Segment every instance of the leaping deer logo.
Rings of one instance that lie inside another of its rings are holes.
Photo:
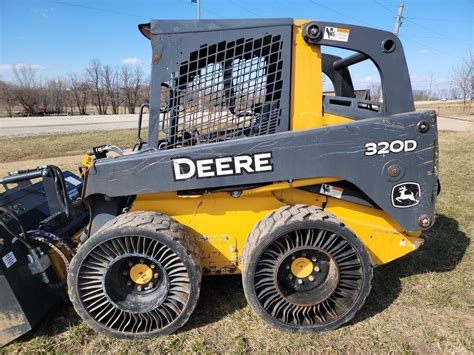
[[[413,192],[409,191],[405,185],[403,185],[398,188],[399,196],[395,198],[396,201],[400,203],[407,200],[415,203],[418,202]]]

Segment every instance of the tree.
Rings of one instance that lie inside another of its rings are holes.
[[[133,72],[129,65],[123,65],[121,70],[122,82],[122,88],[124,95],[124,100],[129,114],[135,114],[135,109],[138,103],[140,96],[140,90],[142,85],[144,81],[143,77],[144,75],[140,68],[137,66]]]
[[[16,99],[24,109],[28,115],[37,113],[39,104],[41,103],[41,95],[38,81],[36,77],[37,71],[36,67],[26,64],[21,64],[13,66],[13,71],[15,83],[15,90],[14,90]]]
[[[13,115],[13,109],[16,105],[18,102],[16,98],[15,91],[13,84],[2,81],[0,81],[0,103],[3,108],[7,113],[8,116],[12,117]]]
[[[53,111],[57,113],[63,113],[67,111],[68,104],[69,98],[68,85],[65,79],[61,78],[56,78],[48,81],[48,94],[49,98],[48,107]]]
[[[89,102],[92,91],[91,87],[89,83],[86,78],[79,76],[76,74],[71,74],[69,78],[69,83],[72,94],[73,100],[78,110],[80,115],[87,115],[87,106]]]
[[[121,93],[120,73],[118,69],[110,66],[111,65],[105,65],[103,70],[104,80],[104,86],[106,90],[108,99],[109,100],[113,115],[114,114],[118,114],[120,106],[123,101]]]
[[[377,101],[381,101],[383,97],[382,96],[382,88],[380,83],[372,83],[370,86],[369,91],[370,89],[370,96],[372,100]]]
[[[104,87],[104,81],[103,79],[104,75],[104,71],[102,65],[99,60],[93,59],[86,70],[86,72],[93,90],[93,102],[97,109],[99,115],[103,115],[107,114],[108,104],[107,96]]]
[[[458,89],[461,95],[462,100],[464,105],[464,110],[471,106],[470,105],[472,100],[473,90],[473,79],[474,73],[473,69],[474,65],[474,57],[473,53],[470,53],[469,57],[463,60],[463,62],[457,66],[456,65],[453,69],[452,81],[453,87]]]

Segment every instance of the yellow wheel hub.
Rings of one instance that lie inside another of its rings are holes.
[[[135,264],[130,270],[129,275],[133,282],[140,285],[148,284],[152,279],[153,277],[153,270],[148,266],[144,264]]]
[[[291,271],[294,276],[298,278],[305,278],[309,276],[312,272],[313,270],[313,264],[310,259],[309,259],[305,257],[298,257],[292,262],[291,267]]]

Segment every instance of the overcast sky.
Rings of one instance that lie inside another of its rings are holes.
[[[12,66],[29,64],[37,67],[41,77],[63,76],[71,72],[82,72],[93,57],[105,64],[118,65],[124,64],[141,66],[145,72],[150,72],[151,52],[150,43],[137,31],[137,24],[147,22],[151,19],[196,19],[196,5],[189,0],[105,0],[0,0],[0,78],[9,80],[12,76]],[[473,49],[473,38],[474,0],[405,0],[405,18],[400,31],[400,37],[403,43],[414,88],[429,88],[430,82],[434,91],[449,87],[452,67],[461,62]],[[379,0],[292,0],[202,0],[202,18],[235,18],[288,17],[330,21],[368,26],[392,31],[399,2]],[[353,74],[356,87],[362,88],[377,80],[378,74],[368,63],[353,67]]]

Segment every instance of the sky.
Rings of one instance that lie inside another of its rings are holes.
[[[64,77],[73,72],[82,73],[93,58],[99,59],[103,64],[140,66],[145,72],[150,72],[151,63],[151,49],[149,41],[138,32],[137,25],[153,19],[196,19],[196,5],[186,0],[0,0],[0,79],[11,80],[13,66],[32,65],[42,78]],[[450,85],[453,67],[460,64],[473,50],[474,14],[474,0],[404,0],[404,19],[400,31],[400,38],[404,47],[413,87],[417,89],[447,90]],[[201,0],[201,18],[207,19],[222,18],[267,18],[287,17],[355,24],[393,31],[399,1],[369,0]],[[363,88],[378,80],[378,72],[368,63],[355,65],[351,69],[356,88]]]

